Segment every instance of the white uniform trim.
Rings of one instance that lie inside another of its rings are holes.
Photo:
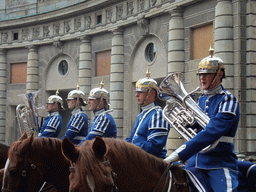
[[[228,169],[226,168],[222,169],[224,170],[224,172],[226,179],[227,188],[227,192],[232,192],[232,180]]]

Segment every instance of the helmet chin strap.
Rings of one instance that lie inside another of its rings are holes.
[[[210,84],[207,88],[207,90],[211,90],[212,88],[211,87],[216,80],[218,75],[219,75],[220,71],[221,71],[219,67],[218,70],[215,74],[215,76],[211,83]],[[201,85],[201,82],[200,83]],[[214,88],[214,87],[213,86],[213,88]]]
[[[97,106],[94,111],[98,110],[98,109],[100,105],[103,100],[103,98],[101,97]]]
[[[140,105],[143,106],[144,106],[146,101],[147,101],[148,98],[151,93],[152,89],[153,88],[149,88],[147,92],[148,92],[147,95],[144,100],[142,104]]]

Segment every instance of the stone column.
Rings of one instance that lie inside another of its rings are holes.
[[[239,104],[245,106],[245,113],[240,116],[246,119],[246,129],[243,127],[244,122],[240,121],[241,123],[241,130],[246,130],[246,143],[243,140],[242,144],[243,144],[241,148],[244,150],[245,147],[247,154],[252,157],[247,157],[256,160],[256,139],[255,141],[256,135],[256,76],[255,78],[256,70],[256,46],[255,48],[256,42],[255,36],[256,24],[256,17],[255,12],[256,4],[256,0],[251,0],[246,2],[239,2],[241,6],[246,6],[245,13],[246,18],[246,22],[241,22],[240,24],[242,27],[246,23],[246,56],[243,58],[246,58],[246,68],[244,67],[240,70],[246,74],[244,77],[246,82],[246,92],[241,91],[242,98],[244,103]]]
[[[38,52],[38,48],[35,46],[33,45],[28,47],[29,51],[28,55],[27,68],[27,80],[26,89],[27,93],[29,93],[33,92],[38,91],[39,85],[39,69]]]
[[[111,107],[114,111],[112,113],[113,117],[115,120],[117,127],[117,129],[118,137],[121,138],[123,134],[123,110],[124,106],[123,102],[124,96],[124,49],[123,30],[121,29],[117,29],[113,30],[112,44],[111,55],[111,65],[110,86],[110,101]]]
[[[170,12],[171,16],[171,18],[169,22],[169,34],[168,53],[168,74],[174,72],[184,72],[185,67],[184,66],[185,59],[184,42],[184,29],[183,10],[180,8],[176,8]]]
[[[0,49],[0,142],[5,142],[5,134],[7,130],[6,129],[6,95],[7,71],[7,67],[6,52],[4,49]]]
[[[91,87],[91,64],[92,60],[91,49],[91,37],[89,36],[85,36],[80,39],[81,41],[79,59],[79,72],[78,83],[80,87],[80,90],[84,92],[87,96],[89,94]]]
[[[183,11],[181,8],[177,8],[171,11],[170,10],[171,18],[169,22],[169,33],[168,54],[168,74],[172,73],[173,72],[183,72],[185,71],[185,67],[184,63],[185,61],[184,40],[184,26],[183,15]],[[175,150],[185,142],[185,141],[174,128],[171,128],[169,134],[166,147],[168,151],[168,154]]]

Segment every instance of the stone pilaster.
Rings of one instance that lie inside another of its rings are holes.
[[[246,22],[242,22],[245,24],[246,23],[246,59],[246,66],[245,70],[246,76],[246,87],[243,88],[247,90],[246,91],[244,102],[245,102],[246,113],[244,114],[244,118],[246,118],[246,123],[245,121],[244,128],[247,124],[246,131],[246,137],[241,138],[246,140],[246,143],[243,139],[242,145],[242,149],[248,152],[246,155],[255,156],[251,158],[256,159],[256,139],[255,141],[256,135],[256,96],[255,98],[256,92],[256,46],[255,48],[256,42],[255,36],[256,26],[256,17],[255,13],[256,5],[256,0],[250,0],[246,2],[239,2],[239,4],[246,3]],[[242,121],[241,124],[242,127]]]
[[[117,29],[113,30],[112,44],[111,55],[111,65],[110,86],[110,103],[111,107],[114,111],[112,113],[113,117],[115,120],[117,127],[117,129],[118,137],[122,137],[123,133],[123,111],[124,105],[123,107],[124,91],[124,49],[123,30],[121,29]]]
[[[4,49],[0,49],[0,142],[5,142],[5,134],[7,130],[6,129],[6,95],[7,73],[7,65],[6,52]]]
[[[29,93],[33,92],[38,91],[39,86],[39,67],[38,52],[38,48],[35,46],[33,45],[28,47],[29,51],[28,55],[27,68],[27,80],[26,89],[27,93]]]
[[[215,29],[214,30],[215,34],[214,35],[214,45],[215,55],[221,58],[224,62],[226,70],[226,77],[227,77],[229,81],[222,81],[226,89],[233,90],[234,88],[234,64],[233,66],[234,61],[234,57],[233,26],[233,9],[232,5],[231,0],[218,0],[215,9],[215,20],[214,25]]]
[[[173,72],[184,72],[185,68],[184,62],[185,62],[184,38],[184,26],[183,15],[183,11],[181,8],[177,8],[171,11],[170,10],[171,18],[169,22],[169,33],[168,54],[168,74],[169,74]],[[166,147],[168,150],[168,154],[175,150],[183,144],[185,140],[184,140],[174,128],[171,128],[169,134]]]
[[[168,53],[168,74],[174,72],[184,72],[185,53],[184,48],[184,25],[183,14],[183,10],[179,8],[178,8],[176,9],[175,9],[170,12],[171,16],[171,18],[169,22],[169,34]]]
[[[79,72],[78,83],[80,87],[80,90],[84,92],[87,96],[89,94],[91,87],[91,64],[92,60],[91,47],[91,37],[89,36],[85,36],[80,39],[81,41],[79,59]]]

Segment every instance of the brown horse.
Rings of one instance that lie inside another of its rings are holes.
[[[75,145],[67,139],[65,138],[62,143],[62,150],[64,155],[70,160],[71,166],[71,172],[69,177],[70,183],[70,192],[114,192],[118,190],[121,192],[161,192],[159,191],[167,192],[170,186],[171,191],[189,191],[184,170],[180,167],[175,166],[171,167],[171,173],[165,169],[169,166],[163,160],[145,152],[144,150],[130,143],[117,139],[96,137],[93,141],[86,141],[80,146]]]
[[[14,191],[18,192],[22,191],[31,192],[39,191],[45,181],[55,186],[56,188],[55,190],[51,189],[47,189],[47,191],[68,191],[69,185],[69,181],[68,177],[69,173],[69,161],[65,159],[61,152],[61,140],[54,138],[34,138],[32,134],[29,138],[26,133],[24,133],[19,140],[13,143],[9,150],[8,155],[8,159],[5,166],[2,191],[6,191],[10,192]]]

